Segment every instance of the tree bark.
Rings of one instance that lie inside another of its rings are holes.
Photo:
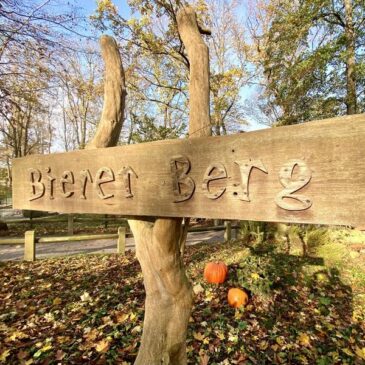
[[[1,220],[0,221],[0,232],[5,231],[7,232],[8,231],[8,227],[6,223]]]
[[[211,135],[210,108],[210,103],[209,99],[210,95],[209,72],[209,50],[201,36],[194,9],[187,5],[179,11],[177,15],[177,23],[179,33],[187,52],[190,65],[189,96],[189,137],[207,136]]]
[[[346,59],[346,70],[347,92],[346,102],[347,108],[347,114],[349,115],[357,113],[357,106],[356,83],[356,69],[355,46],[355,35],[353,23],[353,9],[352,0],[344,0],[345,10],[345,32],[347,49],[346,50],[347,54]]]
[[[105,65],[104,98],[103,108],[101,118],[96,132],[93,139],[87,144],[86,148],[89,149],[99,148],[115,146],[118,141],[123,123],[124,118],[125,100],[126,96],[125,77],[120,55],[116,41],[112,37],[104,35],[100,40],[102,55]]]
[[[179,11],[177,15],[177,24],[179,34],[187,52],[190,66],[189,85],[189,138],[193,138],[205,136],[211,136],[212,132],[210,113],[210,84],[209,79],[210,75],[209,62],[209,50],[202,38],[201,34],[210,34],[210,30],[205,30],[198,25],[195,10],[188,5]],[[180,241],[180,250],[182,255],[184,254],[185,246],[190,219],[185,217],[185,223]]]
[[[180,254],[179,239],[182,233],[180,218],[172,219],[157,218],[154,223],[138,220],[130,220],[129,223],[135,237],[137,258],[141,264],[146,294],[144,326],[141,345],[134,365],[178,365],[187,363],[186,346],[186,335],[193,299],[191,286],[186,276],[182,259]]]

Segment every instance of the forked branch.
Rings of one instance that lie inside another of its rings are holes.
[[[116,41],[111,36],[103,35],[100,39],[100,43],[102,52],[102,56],[105,64],[104,91],[104,101],[102,113],[100,121],[98,125],[97,130],[93,138],[86,147],[87,149],[102,148],[116,146],[120,135],[124,119],[124,114],[126,94],[125,77],[121,59]]]

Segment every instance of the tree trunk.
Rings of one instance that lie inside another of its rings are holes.
[[[7,186],[11,188],[12,186],[12,176],[11,165],[10,158],[8,155],[6,158],[7,180]]]
[[[352,0],[344,0],[345,10],[345,22],[346,50],[347,53],[346,58],[346,69],[347,91],[346,101],[347,109],[347,114],[349,115],[357,113],[357,106],[356,83],[356,75],[355,40],[355,35],[353,23],[353,9]]]
[[[180,249],[181,242],[186,238],[186,232],[183,231],[181,218],[168,219],[158,218],[150,222],[149,219],[129,220],[129,224],[132,230],[135,240],[137,257],[141,265],[143,274],[146,293],[145,314],[141,346],[134,365],[183,365],[187,363],[186,346],[186,334],[193,301],[192,289],[185,272]],[[208,49],[200,36],[195,13],[189,6],[179,12],[177,21],[180,35],[187,49],[190,62],[190,115],[189,134],[194,137],[211,135],[209,111],[209,62]],[[86,148],[95,148],[112,146],[117,143],[122,124],[125,102],[124,74],[122,70],[120,57],[114,39],[104,36],[101,42],[106,68],[104,103],[103,113],[95,137]]]
[[[137,258],[141,264],[146,294],[144,326],[141,344],[135,365],[157,365],[164,364],[173,365],[186,364],[187,360],[186,351],[186,334],[193,301],[191,286],[186,276],[182,259],[180,254],[179,239],[182,233],[181,226],[181,219],[166,219],[158,218],[154,223],[138,220],[130,220],[129,223],[135,237]]]
[[[211,136],[210,106],[210,95],[209,72],[209,50],[201,36],[194,9],[187,5],[179,11],[177,15],[177,20],[178,30],[187,52],[190,65],[189,94],[190,94],[189,103],[189,137]]]
[[[211,34],[210,32],[199,27],[194,9],[187,5],[179,11],[177,15],[177,24],[179,33],[187,52],[190,65],[189,90],[189,138],[194,138],[204,136],[210,136],[212,133],[211,129],[210,108],[210,86],[209,79],[210,75],[209,62],[209,49],[201,37],[201,33]],[[184,230],[180,242],[180,249],[182,255],[184,252],[185,246],[190,220],[189,218],[185,218]]]

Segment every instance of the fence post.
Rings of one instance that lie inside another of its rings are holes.
[[[24,260],[27,261],[35,261],[36,252],[35,241],[35,231],[27,231],[25,232],[24,251]]]
[[[237,228],[234,228],[233,233],[233,239],[237,240],[238,238],[239,240],[239,228],[235,227]]]
[[[237,240],[238,238],[238,229],[239,231],[238,225],[238,221],[234,221],[234,227],[232,231],[232,239]]]
[[[125,254],[126,236],[126,228],[124,227],[119,227],[118,230],[117,250],[117,253],[120,254],[124,255]]]
[[[72,214],[68,214],[68,235],[73,235],[74,233],[74,215]]]
[[[30,210],[29,217],[30,225],[30,229],[33,229],[33,212],[34,211]]]
[[[231,230],[231,222],[229,221],[225,221],[224,223],[225,227],[224,240],[226,241],[230,241],[232,236],[231,233],[232,233]]]

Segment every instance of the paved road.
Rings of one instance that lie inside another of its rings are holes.
[[[71,242],[47,243],[41,243],[36,245],[36,255],[37,259],[43,258],[69,255],[85,253],[115,253],[117,244],[116,239],[106,239],[102,240],[87,241]],[[187,242],[188,245],[193,245],[202,242],[223,242],[223,231],[208,231],[206,232],[194,232],[188,233]],[[24,245],[0,245],[0,261],[17,260],[22,260],[24,253]],[[126,250],[134,250],[134,238],[126,238]]]

